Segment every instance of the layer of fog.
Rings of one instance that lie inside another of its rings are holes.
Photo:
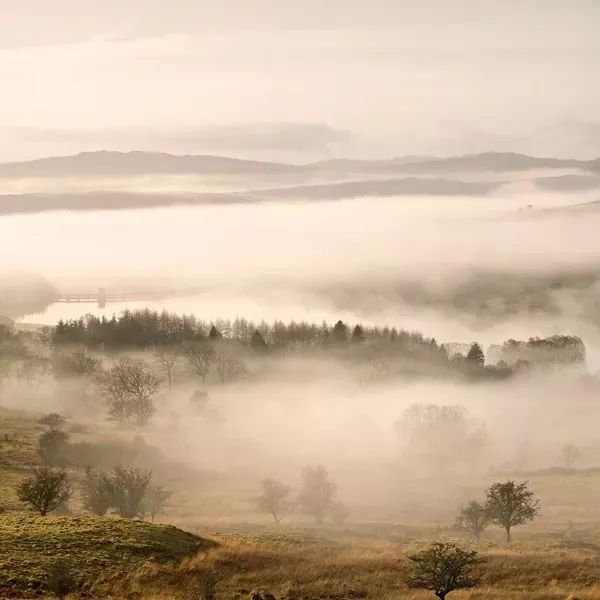
[[[339,487],[339,496],[350,505],[353,513],[375,518],[388,518],[398,510],[410,510],[411,514],[427,519],[452,516],[459,503],[481,493],[487,482],[506,476],[523,478],[536,469],[564,466],[561,451],[566,444],[575,444],[581,452],[577,467],[600,466],[600,450],[594,425],[600,413],[597,401],[598,383],[575,372],[554,371],[529,374],[503,383],[490,384],[427,380],[398,380],[367,384],[360,382],[360,369],[329,359],[293,358],[275,361],[259,381],[226,386],[210,386],[208,406],[201,409],[189,399],[195,388],[193,381],[177,385],[171,393],[164,389],[156,398],[157,414],[147,429],[113,427],[113,435],[128,440],[140,435],[170,458],[205,473],[215,473],[220,480],[202,484],[202,493],[210,495],[232,488],[236,491],[220,505],[220,518],[243,500],[247,511],[254,511],[251,494],[262,477],[275,477],[297,487],[302,467],[314,464],[324,464]],[[405,410],[413,404],[463,405],[470,427],[484,434],[485,444],[468,454],[451,444],[442,449],[451,458],[441,470],[422,458],[401,426]],[[2,405],[42,412],[56,410],[91,429],[101,427],[106,437],[105,410],[101,403],[70,395],[65,383],[49,383],[33,393],[18,387],[4,390]],[[201,517],[207,510],[200,501],[196,512]],[[187,484],[190,494],[197,482],[192,479]],[[255,373],[265,365],[250,364]]]
[[[559,309],[551,314],[526,312],[499,319],[473,319],[450,310],[458,288],[479,273],[507,276],[561,278],[562,274],[594,273],[600,261],[600,244],[597,237],[600,214],[570,215],[544,209],[595,200],[594,192],[572,194],[539,192],[530,182],[520,182],[484,198],[394,197],[311,203],[272,203],[91,213],[63,212],[2,217],[2,249],[0,271],[24,271],[41,273],[61,291],[92,291],[101,286],[124,291],[142,286],[194,288],[196,296],[152,302],[150,307],[194,314],[206,319],[224,318],[333,320],[337,318],[415,328],[442,340],[500,342],[509,337],[569,333],[597,337],[588,327],[578,290],[556,292]],[[110,304],[101,312],[92,305],[52,305],[46,313],[25,317],[26,321],[52,324],[59,318],[80,316],[86,312],[118,313],[125,305]],[[417,284],[440,300],[433,304],[406,305],[398,289]]]

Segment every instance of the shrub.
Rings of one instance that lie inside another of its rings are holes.
[[[35,470],[34,476],[24,481],[18,486],[17,495],[19,500],[29,505],[43,516],[52,511],[66,504],[71,496],[72,491],[68,481],[66,472],[64,470],[58,471],[54,471],[46,467],[42,467]]]

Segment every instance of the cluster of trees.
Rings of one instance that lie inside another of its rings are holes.
[[[56,379],[75,387],[74,391],[83,396],[91,394],[103,399],[107,403],[109,418],[121,422],[132,422],[142,426],[148,422],[155,411],[154,398],[164,384],[170,389],[176,379],[182,376],[194,379],[205,389],[210,379],[224,385],[243,379],[248,371],[245,361],[237,355],[237,349],[229,344],[200,341],[173,347],[158,347],[147,359],[124,357],[113,360],[106,367],[103,360],[84,347],[58,349],[53,352],[49,361],[51,370]],[[60,434],[53,432],[55,439]]]
[[[290,498],[292,488],[275,479],[265,479],[260,482],[261,494],[257,503],[259,510],[272,516],[276,524],[279,524],[285,515],[295,511],[312,516],[318,524],[322,524],[327,517],[336,525],[342,524],[348,516],[348,510],[342,502],[336,499],[337,487],[335,483],[331,481],[325,468],[321,466],[307,467],[302,471],[302,485],[296,500]]]
[[[471,501],[460,509],[456,522],[456,528],[466,531],[479,538],[489,525],[494,524],[504,529],[507,541],[511,542],[511,529],[515,526],[524,524],[534,519],[540,510],[540,503],[532,490],[528,489],[527,482],[517,483],[513,481],[509,481],[502,483],[494,483],[485,493],[485,503]]]
[[[103,515],[112,510],[124,518],[143,518],[150,517],[153,522],[155,517],[165,509],[170,492],[161,486],[152,484],[152,472],[142,469],[117,466],[110,472],[96,472],[91,469],[86,469],[86,479],[83,491],[85,508],[94,515]],[[68,511],[68,501],[74,493],[65,469],[58,470],[48,467],[41,467],[34,470],[33,476],[20,483],[17,489],[17,495],[20,501],[26,504],[43,516],[56,510]]]
[[[546,338],[531,338],[526,341],[521,341],[509,339],[500,346],[491,346],[488,352],[495,362],[500,366],[525,367],[534,365],[538,366],[553,365],[577,365],[585,363],[586,357],[586,348],[580,337],[566,335],[556,335]]]

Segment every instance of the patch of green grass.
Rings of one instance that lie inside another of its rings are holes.
[[[198,537],[174,527],[130,520],[103,517],[57,516],[44,517],[21,514],[0,516],[0,596],[34,596],[44,592],[52,566],[62,562],[71,566],[73,578],[86,590],[94,590],[95,595],[101,594],[102,583],[125,577],[147,562],[178,562],[211,544]]]
[[[29,476],[33,468],[39,464],[39,457],[37,453],[37,442],[41,428],[34,418],[15,411],[0,410],[0,507],[8,509],[16,509],[20,507],[16,494],[16,488],[20,481]]]

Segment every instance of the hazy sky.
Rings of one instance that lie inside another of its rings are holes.
[[[336,155],[381,156],[420,153],[444,154],[499,149],[559,156],[575,155],[586,157],[600,154],[600,3],[595,0],[419,0],[297,0],[0,0],[0,74],[3,83],[0,101],[0,161],[92,149],[162,149],[173,152],[206,152],[301,161]]]

